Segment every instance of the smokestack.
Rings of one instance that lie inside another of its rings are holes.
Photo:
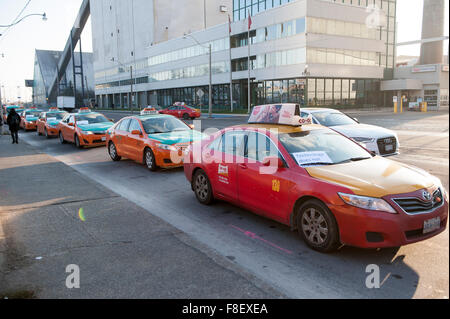
[[[424,0],[423,15],[422,40],[431,38],[442,37],[444,34],[444,19],[445,9],[444,0]],[[424,43],[421,47],[421,51],[420,64],[436,64],[443,63],[443,41],[437,41],[439,42]]]

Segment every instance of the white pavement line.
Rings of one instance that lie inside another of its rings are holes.
[[[449,148],[439,148],[441,147],[435,148],[429,148],[421,147],[411,146],[407,146],[401,145],[400,149],[416,149],[430,151],[449,151]]]

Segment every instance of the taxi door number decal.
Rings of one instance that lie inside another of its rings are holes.
[[[275,192],[280,192],[280,190],[281,184],[279,180],[273,180],[272,183],[272,190]]]
[[[218,178],[220,182],[227,184],[229,184],[229,179],[228,181],[229,173],[228,166],[220,165],[218,167]]]

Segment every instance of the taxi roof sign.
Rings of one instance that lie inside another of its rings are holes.
[[[301,118],[300,105],[296,104],[270,104],[268,105],[255,106],[249,118],[248,123],[251,124],[270,124],[281,125],[298,126],[312,124],[312,117],[305,118]]]
[[[141,111],[140,115],[156,115],[160,113],[154,108],[152,107],[150,108],[146,108]]]
[[[82,107],[84,108],[80,108],[78,113],[89,113],[92,111],[87,107]]]

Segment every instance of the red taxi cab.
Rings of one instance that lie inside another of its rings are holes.
[[[160,168],[171,168],[183,166],[184,152],[191,143],[203,138],[202,133],[193,130],[193,128],[182,121],[170,115],[154,114],[129,117],[124,118],[107,132],[107,142],[109,154],[113,161],[119,161],[123,157],[145,164],[152,172]]]
[[[192,119],[200,118],[201,116],[201,111],[200,109],[196,109],[186,105],[187,104],[180,102],[178,102],[173,105],[163,110],[160,110],[159,113],[164,114],[171,115],[185,120]]]
[[[249,124],[225,129],[205,140],[190,147],[184,161],[185,174],[201,204],[211,204],[214,199],[225,200],[297,230],[308,246],[322,252],[329,252],[342,245],[371,248],[396,247],[427,239],[443,232],[446,228],[448,216],[448,194],[438,179],[420,169],[374,155],[360,145],[339,133],[323,126],[298,123],[310,123],[311,119],[307,120],[301,118],[298,104],[256,106],[249,119]]]
[[[38,109],[34,107],[33,107],[23,111],[20,115],[21,118],[20,127],[26,131],[35,130],[37,129],[37,123],[40,115],[43,111]]]
[[[100,113],[94,112],[87,108],[83,108],[76,114],[68,114],[62,119],[58,125],[58,135],[61,143],[64,144],[68,142],[73,143],[79,148],[88,147],[106,146],[106,131],[114,125],[110,120]]]
[[[57,137],[59,132],[58,127],[60,121],[69,113],[67,112],[58,110],[57,108],[50,108],[48,112],[42,112],[39,116],[37,123],[37,133],[39,136],[43,135],[48,138],[53,137]]]

